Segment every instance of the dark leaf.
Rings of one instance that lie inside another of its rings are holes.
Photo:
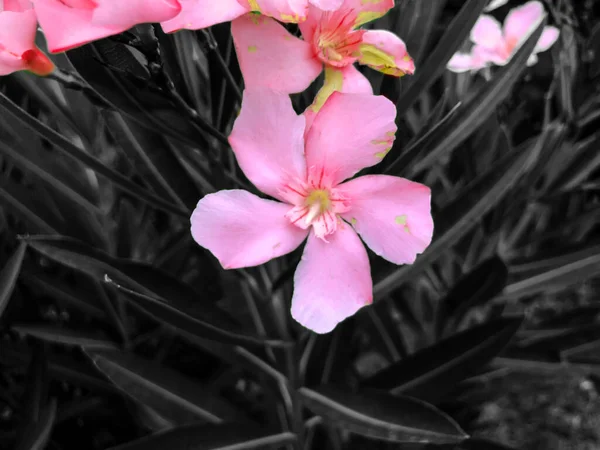
[[[107,377],[127,395],[154,409],[166,418],[172,420],[177,424],[182,424],[200,420],[216,424],[235,419],[240,419],[240,414],[231,406],[197,381],[192,380],[170,369],[130,354],[118,352],[88,352],[96,365]]]
[[[565,126],[556,124],[547,128],[545,133],[529,147],[525,149],[518,148],[508,153],[493,167],[482,174],[467,187],[461,195],[449,204],[439,213],[438,217],[444,217],[445,223],[437,224],[436,234],[432,243],[423,254],[419,256],[414,264],[397,269],[375,284],[374,293],[377,297],[381,298],[388,294],[404,282],[413,279],[415,275],[426,268],[452,246],[468,233],[482,218],[489,211],[502,199],[538,159],[539,155],[546,147],[549,139],[557,132],[562,130]]]
[[[488,0],[468,0],[463,6],[439,41],[436,47],[430,54],[426,61],[421,65],[412,78],[408,89],[404,91],[396,103],[399,117],[402,117],[422,92],[432,85],[437,79],[446,69],[446,64],[458,49],[469,35],[470,31],[482,12]]]
[[[18,106],[2,93],[0,91],[0,107],[20,121],[29,128],[54,145],[56,149],[93,170],[100,175],[105,177],[125,192],[151,206],[156,208],[185,218],[189,218],[190,212],[176,207],[170,202],[158,197],[150,192],[134,183],[126,177],[108,167],[93,156],[85,152],[61,135],[34,117]]]
[[[408,395],[434,403],[440,402],[444,394],[455,388],[458,383],[471,375],[494,358],[508,343],[521,325],[522,318],[505,318],[482,324],[438,342],[432,346],[419,351],[382,370],[363,382],[363,386],[385,390]]]
[[[42,410],[38,421],[32,422],[28,425],[27,430],[21,442],[17,445],[16,450],[44,450],[48,443],[56,417],[57,407],[57,400],[53,397],[46,406]]]
[[[501,293],[507,282],[508,278],[508,270],[502,259],[500,259],[497,255],[481,263],[468,273],[463,276],[452,288],[448,294],[440,301],[440,311],[439,315],[440,327],[444,327],[444,322],[449,322],[456,325],[470,309],[479,305],[484,305]]]
[[[108,277],[106,281],[115,286],[127,295],[132,304],[151,317],[155,320],[166,325],[175,333],[194,341],[198,338],[214,339],[221,342],[232,343],[236,343],[242,345],[257,345],[284,346],[289,345],[284,342],[277,340],[264,340],[260,338],[244,334],[238,331],[233,331],[231,325],[218,327],[210,321],[186,313],[184,309],[177,309],[166,303],[141,293],[123,287],[115,283]]]
[[[116,344],[105,338],[95,336],[89,333],[71,330],[51,325],[24,325],[14,325],[11,327],[15,332],[37,338],[50,343],[60,344],[70,346],[76,346],[90,350],[114,350],[117,348]]]
[[[167,449],[178,450],[250,450],[255,449],[260,450],[277,449],[295,442],[296,438],[294,434],[288,432],[276,434],[268,434],[256,428],[250,428],[241,424],[228,424],[215,426],[194,425],[179,427],[163,432],[153,434],[132,442],[107,449],[111,450],[163,450]]]
[[[389,441],[411,443],[409,442],[444,444],[457,444],[468,437],[452,419],[431,405],[413,398],[402,396],[393,396],[389,394],[375,391],[369,391],[354,393],[343,388],[330,385],[323,385],[316,388],[301,388],[299,392],[305,405],[313,412],[321,416],[328,421],[346,430],[362,435]]]
[[[6,262],[6,263],[0,272],[0,317],[1,317],[10,299],[20,272],[25,255],[27,245],[23,242],[21,242],[11,257]]]
[[[427,155],[410,169],[412,174],[418,173],[439,160],[442,154],[448,154],[467,138],[493,114],[500,103],[511,94],[513,86],[518,80],[527,67],[526,63],[542,32],[545,22],[542,22],[513,57],[509,63],[498,71],[492,80],[485,85],[468,101],[462,104],[458,111],[452,117],[436,134],[437,139],[428,144]]]

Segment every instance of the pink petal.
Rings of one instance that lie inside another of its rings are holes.
[[[558,28],[551,26],[545,26],[543,32],[538,41],[534,50],[534,53],[542,52],[547,50],[555,43],[558,38],[560,33]]]
[[[396,76],[402,76],[406,74],[413,74],[415,69],[414,61],[407,52],[405,43],[397,36],[389,31],[381,30],[368,30],[363,37],[363,42],[360,46],[360,53],[359,62],[386,74]]]
[[[305,119],[295,113],[288,95],[265,89],[245,89],[240,113],[228,138],[240,166],[250,181],[262,191],[273,197],[281,199],[280,190],[288,181],[297,179],[306,180],[306,167],[304,155],[304,139]]]
[[[494,49],[502,45],[504,42],[500,23],[493,17],[488,15],[481,15],[471,31],[470,36],[471,41],[485,48]]]
[[[427,186],[398,177],[382,175],[370,175],[360,177],[338,186],[339,192],[351,199],[351,210],[342,214],[343,218],[351,223],[370,249],[385,259],[396,264],[409,264],[415,261],[417,254],[422,253],[431,242],[434,227],[430,209],[430,190]]]
[[[456,52],[447,64],[447,69],[453,72],[458,73],[466,72],[466,71],[478,69],[473,58],[471,54]]]
[[[344,2],[344,0],[310,0],[310,3],[316,7],[322,10],[327,11],[331,11],[336,10],[340,8]]]
[[[318,113],[306,137],[306,155],[308,174],[308,181],[333,186],[352,176],[363,168],[371,166],[380,162],[392,145],[396,129],[395,119],[396,111],[394,104],[385,97],[362,94],[347,94],[334,92]]]
[[[19,57],[26,51],[35,48],[35,38],[37,26],[36,16],[33,10],[20,12],[6,11],[0,12],[0,52],[7,51]]]
[[[292,301],[292,317],[301,324],[317,333],[331,332],[338,323],[354,314],[362,307],[372,303],[372,283],[368,256],[362,243],[351,227],[344,223],[338,227],[336,232],[328,236],[329,243],[316,237],[314,233],[310,233],[302,258],[297,268],[294,278],[294,291]]]
[[[283,26],[272,19],[267,17],[249,14],[232,21],[232,33],[240,67],[247,88],[266,87],[285,93],[297,93],[306,89],[322,70],[322,65],[314,55],[310,44],[290,34]]]
[[[336,91],[344,93],[350,93],[373,94],[372,86],[367,78],[352,64],[340,69],[329,67],[325,67],[325,75],[324,84],[318,92],[312,104],[305,110],[304,115],[306,119],[306,123],[305,136],[306,136],[318,112],[332,93]]]
[[[359,26],[363,24],[379,18],[386,14],[390,9],[394,7],[394,0],[364,1],[366,0],[344,0],[344,4],[343,7],[353,10],[357,13],[357,17],[356,26]]]
[[[521,6],[513,9],[508,13],[504,23],[504,35],[507,42],[514,42],[516,47],[518,43],[522,43],[535,29],[544,18],[545,12],[542,4],[537,1],[531,1]]]
[[[85,9],[73,8],[68,6],[60,0],[34,0],[34,6],[38,21],[44,33],[49,49],[51,53],[56,53],[68,50],[83,45],[92,41],[119,33],[126,30],[121,28],[96,25],[92,25],[93,9]]]
[[[236,0],[179,0],[181,7],[181,11],[177,16],[160,24],[165,32],[170,33],[183,29],[202,29],[220,23],[230,21],[248,12],[248,8],[244,7]]]
[[[191,228],[192,236],[198,244],[207,249],[217,258],[225,269],[248,267],[259,265],[290,252],[297,248],[306,237],[307,231],[293,225],[284,215],[291,209],[289,205],[269,200],[262,199],[246,191],[240,190],[226,190],[207,195],[200,200],[191,218]]]
[[[308,0],[238,0],[240,4],[252,11],[259,12],[264,15],[274,18],[282,22],[298,23],[304,21],[306,18],[308,10]]]
[[[181,7],[177,0],[96,0],[97,6],[94,10],[92,20],[92,24],[113,27],[119,27],[125,30],[141,23],[156,23],[165,21],[173,18],[181,12]]]
[[[340,92],[345,93],[373,94],[373,90],[370,81],[353,65],[349,65],[341,69],[341,72],[343,77],[342,86]]]
[[[5,11],[22,12],[31,9],[32,5],[30,0],[4,0],[2,5],[0,1],[0,12]]]

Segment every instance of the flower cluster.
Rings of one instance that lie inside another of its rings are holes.
[[[372,301],[372,284],[368,254],[360,239],[376,254],[395,264],[409,264],[430,245],[433,233],[429,187],[402,178],[383,175],[354,176],[362,169],[379,163],[391,148],[396,133],[396,108],[388,99],[373,94],[369,81],[355,66],[356,62],[396,78],[415,72],[415,67],[403,41],[391,32],[360,28],[366,23],[385,15],[395,5],[392,0],[0,0],[0,75],[23,69],[43,76],[53,71],[53,63],[33,43],[39,22],[51,53],[61,52],[121,32],[141,23],[160,23],[165,32],[201,28],[232,20],[231,30],[245,86],[241,110],[228,139],[244,175],[271,200],[240,190],[225,190],[202,197],[191,217],[191,232],[197,243],[211,251],[225,269],[256,266],[293,251],[307,241],[294,277],[292,316],[301,324],[319,333],[330,332],[338,323]],[[493,17],[483,14],[470,35],[475,45],[470,54],[456,54],[448,66],[453,71],[474,70],[493,64],[505,64],[544,15],[540,2],[531,2],[510,12],[503,30]],[[324,71],[324,84],[307,110],[299,115],[293,110],[289,94],[304,91]],[[544,51],[555,41],[559,31],[548,26],[535,50]],[[291,34],[282,23],[297,23],[302,37]],[[492,0],[486,11],[502,6],[507,0]]]
[[[531,1],[510,11],[505,20],[503,27],[494,17],[485,14],[480,17],[471,31],[470,38],[474,45],[469,53],[456,53],[448,63],[448,69],[454,72],[476,71],[492,65],[506,65],[516,52],[541,22],[545,15],[543,5],[538,1]],[[555,43],[559,35],[559,30],[552,26],[546,26],[543,31],[527,63],[531,66],[537,62],[537,54],[547,50]],[[506,2],[494,5],[496,7]]]

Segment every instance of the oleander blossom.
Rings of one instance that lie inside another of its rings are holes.
[[[34,6],[40,26],[44,33],[51,53],[56,53],[68,50],[96,40],[121,33],[138,24],[160,22],[173,18],[180,12],[181,6],[177,0],[33,0]]]
[[[37,28],[37,21],[35,13],[29,0],[0,0],[0,75],[7,75],[16,71],[27,70],[41,76],[49,75],[54,69],[54,65],[49,59],[35,44],[35,39]]]
[[[277,200],[267,200],[243,190],[225,190],[207,195],[200,200],[191,218],[191,231],[196,242],[213,253],[225,269],[255,266],[293,251],[308,237],[304,252],[295,274],[291,313],[296,321],[318,333],[329,332],[340,322],[372,302],[372,283],[367,252],[358,235],[376,254],[396,264],[410,264],[431,243],[433,224],[430,209],[430,189],[426,186],[398,177],[382,175],[368,175],[346,181],[363,168],[375,165],[383,159],[394,141],[396,107],[382,95],[332,93],[307,130],[305,117],[295,113],[288,95],[263,88],[245,90],[240,114],[235,123],[229,140],[240,167],[251,182],[261,191]]]
[[[161,24],[165,32],[173,32],[183,29],[202,29],[220,23],[227,22],[250,12],[256,12],[276,19],[283,22],[296,23],[306,20],[309,5],[314,5],[324,10],[333,10],[338,8],[344,0],[217,0],[180,0],[183,9],[176,17]]]
[[[363,30],[360,26],[385,14],[394,6],[394,0],[367,1],[361,0],[343,0],[339,8],[329,11],[322,10],[313,5],[309,5],[307,19],[299,24],[303,39],[293,36],[279,23],[269,17],[250,15],[242,16],[232,22],[232,33],[240,67],[247,87],[265,87],[288,93],[296,93],[305,90],[325,67],[325,83],[313,106],[315,113],[333,91],[353,93],[373,93],[369,81],[354,67],[354,63],[363,64],[386,74],[398,77],[415,72],[414,62],[407,52],[405,43],[393,33],[383,30]]]
[[[454,72],[476,71],[493,64],[502,66],[508,63],[514,55],[545,17],[545,12],[542,4],[537,1],[531,1],[523,5],[512,9],[505,19],[503,28],[494,17],[484,14],[479,18],[470,34],[470,40],[475,44],[470,53],[457,52],[448,63],[447,68]],[[534,49],[527,62],[529,66],[533,65],[538,61],[537,54],[547,50],[555,43],[559,35],[559,30],[552,26],[545,26]]]

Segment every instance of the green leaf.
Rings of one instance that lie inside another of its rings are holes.
[[[518,80],[527,67],[526,63],[542,33],[545,22],[544,20],[529,37],[507,65],[501,68],[495,75],[491,81],[487,83],[468,101],[462,104],[456,114],[436,133],[437,139],[432,143],[428,145],[427,155],[411,168],[411,174],[415,174],[424,170],[440,159],[441,155],[449,153],[465,140],[493,114],[500,103],[511,94],[513,86]]]
[[[446,69],[446,64],[461,46],[469,34],[472,28],[481,14],[488,0],[467,0],[459,12],[450,24],[435,48],[424,63],[418,67],[411,79],[409,88],[404,91],[396,103],[398,117],[402,117],[411,106],[421,93],[432,85]]]
[[[431,405],[413,398],[372,391],[354,393],[344,388],[330,385],[323,385],[312,389],[303,387],[299,391],[305,406],[331,423],[344,429],[358,434],[388,441],[408,443],[456,444],[468,438],[462,429],[448,416]]]
[[[132,442],[107,449],[111,450],[163,450],[167,449],[180,450],[259,450],[278,449],[284,446],[292,444],[296,441],[296,436],[288,432],[273,434],[269,434],[255,427],[250,428],[241,424],[216,425],[193,425],[180,427],[147,436]]]
[[[475,180],[454,200],[443,209],[434,219],[437,227],[433,242],[422,255],[417,258],[414,264],[396,269],[374,285],[374,295],[380,298],[384,297],[403,283],[412,279],[436,260],[449,248],[456,243],[470,231],[482,218],[489,211],[504,198],[504,197],[537,160],[541,152],[545,150],[555,133],[562,132],[564,125],[558,124],[552,124],[547,127],[545,132],[529,148],[523,149],[518,148],[509,152],[494,166],[482,174]],[[436,217],[444,217],[445,223],[440,224]]]
[[[420,399],[434,403],[440,402],[444,394],[455,388],[458,383],[473,374],[484,365],[490,361],[507,345],[522,323],[522,318],[504,318],[482,324],[452,336],[417,352],[395,363],[363,381],[362,385],[366,387],[388,390],[395,394],[400,393],[416,397]]]
[[[238,419],[243,417],[236,409],[197,381],[188,378],[172,370],[131,354],[119,352],[88,352],[97,368],[102,372],[124,393],[138,401],[152,408],[164,417],[171,420],[176,424],[182,424],[200,420],[215,424]]]
[[[0,91],[0,108],[13,116],[29,128],[54,145],[57,150],[59,150],[68,156],[93,170],[133,197],[153,207],[178,216],[186,218],[190,217],[190,212],[173,206],[172,203],[160,198],[143,188],[134,183],[126,177],[108,167],[91,155],[88,154],[61,135],[34,117],[18,106],[2,93]]]
[[[24,258],[27,245],[23,242],[21,242],[11,257],[6,262],[6,263],[0,272],[0,317],[1,317],[9,301],[15,287],[18,276],[19,276]]]
[[[117,345],[106,338],[96,336],[90,333],[71,330],[52,325],[30,325],[24,324],[22,325],[14,325],[11,327],[15,332],[33,337],[52,343],[70,346],[76,346],[91,350],[115,350]]]

